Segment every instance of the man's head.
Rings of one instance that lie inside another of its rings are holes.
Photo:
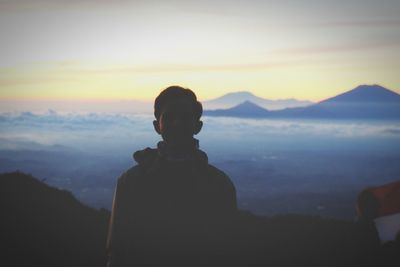
[[[202,113],[202,107],[201,103],[197,101],[196,95],[190,89],[186,89],[179,86],[170,86],[161,92],[156,99],[154,105],[154,114],[156,119],[153,123],[156,132],[160,134],[167,143],[173,146],[184,146],[192,142],[193,135],[199,133],[202,127],[202,123],[200,120]]]

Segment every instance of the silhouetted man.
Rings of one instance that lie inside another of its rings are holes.
[[[155,131],[162,136],[163,141],[159,142],[156,149],[147,148],[134,153],[134,158],[138,164],[127,171],[119,178],[114,197],[108,242],[109,260],[108,264],[112,267],[139,264],[139,266],[179,264],[179,263],[193,265],[207,253],[215,253],[209,248],[218,243],[216,236],[233,217],[237,209],[235,188],[227,175],[208,163],[207,155],[199,149],[199,142],[192,137],[199,133],[202,127],[202,122],[200,118],[202,114],[202,106],[192,91],[178,86],[171,86],[161,92],[154,102],[154,114],[156,119],[153,123]]]

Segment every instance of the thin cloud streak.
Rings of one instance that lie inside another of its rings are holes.
[[[319,22],[315,24],[311,25],[313,26],[332,27],[364,27],[368,28],[373,27],[400,27],[400,20],[396,19],[386,19],[384,20],[355,20],[341,21],[323,22]]]
[[[154,65],[148,66],[133,67],[115,68],[93,69],[88,69],[74,70],[74,72],[81,73],[101,74],[110,73],[116,73],[120,74],[127,73],[150,73],[173,72],[196,72],[203,71],[201,72],[222,71],[236,71],[257,70],[261,70],[282,67],[301,65],[309,63],[309,60],[294,60],[290,61],[286,61],[266,63],[233,64],[197,65],[175,64],[171,65],[167,64],[155,66]]]
[[[111,7],[117,7],[124,4],[132,4],[139,5],[147,1],[132,0],[116,0],[112,1],[104,0],[33,0],[0,0],[0,12],[4,13],[8,12],[25,11],[43,11],[45,10],[50,11],[64,9],[74,9],[79,10],[83,8],[94,8],[92,7],[98,8],[102,6],[110,8]]]
[[[6,79],[0,79],[0,86],[4,86],[23,85],[44,84],[44,83],[48,84],[49,83],[65,83],[80,82],[84,80],[74,79],[68,79],[48,78],[26,78],[10,79],[4,78]]]
[[[380,48],[393,47],[400,46],[400,41],[394,41],[390,42],[384,41],[386,42],[366,43],[347,44],[337,45],[332,45],[308,47],[283,49],[276,50],[275,53],[286,54],[311,54],[330,53],[347,52],[351,52],[363,50],[367,50]]]
[[[61,83],[82,82],[86,80],[77,78],[77,75],[127,75],[132,74],[161,73],[184,72],[216,72],[243,71],[262,70],[310,64],[310,60],[289,60],[287,61],[279,61],[268,63],[229,64],[196,65],[182,64],[166,64],[122,67],[86,68],[79,67],[79,63],[69,63],[65,66],[65,62],[53,63],[55,62],[49,62],[50,65],[58,65],[58,74],[71,75],[71,78],[64,78],[45,77],[41,78],[25,76],[22,74],[17,78],[11,78],[6,75],[1,75],[0,80],[0,86],[6,86],[49,83]],[[7,74],[7,67],[2,71],[0,68],[0,72]],[[45,69],[41,75],[46,75]],[[86,77],[90,80],[90,76]]]

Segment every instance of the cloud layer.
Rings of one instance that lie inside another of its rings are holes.
[[[336,144],[353,144],[357,145],[360,140],[367,140],[377,148],[389,145],[396,147],[400,141],[400,122],[354,121],[280,120],[265,120],[203,117],[204,125],[202,132],[197,136],[205,146],[212,149],[225,148],[231,146],[231,150],[241,151],[244,147],[259,147],[269,148],[273,147],[283,149],[296,147],[306,149],[308,145],[310,149],[321,147],[328,149]],[[87,114],[59,114],[50,109],[46,114],[35,114],[30,112],[16,113],[1,113],[0,118],[0,137],[2,141],[2,148],[26,146],[26,150],[38,144],[50,146],[59,145],[80,149],[95,150],[107,150],[140,148],[147,146],[154,146],[160,138],[154,131],[152,124],[153,115],[124,115],[91,113]]]

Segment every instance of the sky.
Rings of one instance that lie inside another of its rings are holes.
[[[150,1],[104,0],[0,0],[0,101],[14,101],[15,105],[25,105],[27,101],[121,101],[136,99],[146,101],[154,99],[162,89],[175,84],[193,89],[201,100],[211,99],[233,91],[250,91],[259,96],[271,99],[295,98],[303,100],[319,101],[351,89],[361,84],[379,84],[400,94],[400,0],[336,0],[226,1],[154,0]]]

